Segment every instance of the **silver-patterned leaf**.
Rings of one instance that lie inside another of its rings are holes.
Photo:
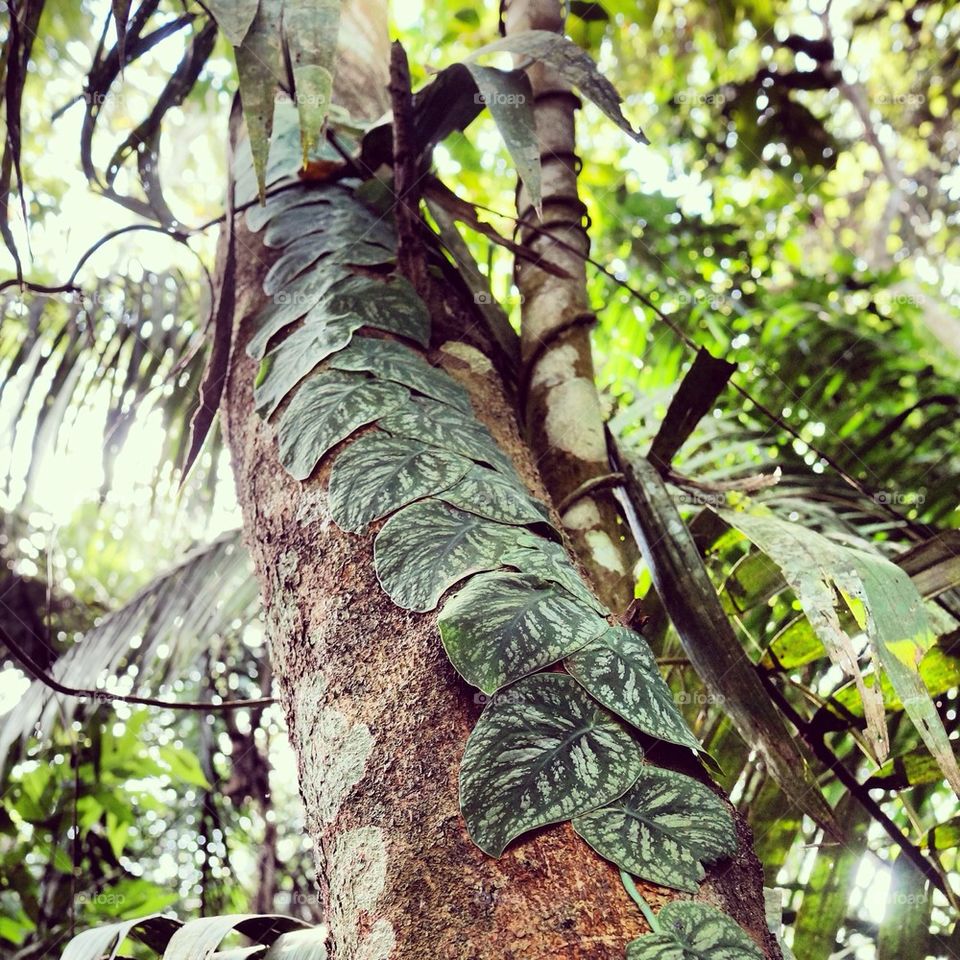
[[[458,483],[441,494],[440,498],[454,506],[500,522],[522,525],[534,523],[550,523],[549,512],[529,494],[519,477],[514,473],[510,474],[476,465]]]
[[[294,242],[284,248],[283,253],[268,271],[263,282],[264,293],[273,296],[313,266],[320,270],[334,270],[338,276],[342,274],[342,265],[364,265],[368,266],[390,264],[395,261],[395,252],[378,244],[363,242],[346,242],[341,235],[326,233],[314,233]]]
[[[654,655],[642,635],[622,626],[615,626],[603,633],[597,640],[567,659],[565,665],[569,673],[603,704],[643,732],[655,738],[700,750],[701,746],[687,725],[675,702],[673,694],[659,672]]]
[[[396,436],[410,437],[432,445],[455,452],[474,460],[489,464],[513,475],[517,474],[512,464],[483,425],[478,422],[473,416],[451,406],[428,399],[417,398],[380,420],[381,428]]]
[[[278,432],[281,462],[287,471],[298,480],[306,480],[328,450],[360,427],[373,421],[385,410],[403,403],[408,396],[407,391],[398,385],[338,371],[321,371],[308,379],[294,395],[280,421]]]
[[[331,308],[330,303],[335,290],[346,285],[355,279],[347,268],[341,264],[332,264],[330,269],[316,269],[302,275],[272,296],[271,301],[260,312],[255,319],[256,332],[247,345],[247,354],[255,359],[262,359],[272,338],[285,327],[312,313],[314,321],[326,320],[347,315]]]
[[[332,312],[359,319],[362,325],[397,334],[412,340],[423,346],[428,346],[430,333],[430,318],[426,306],[408,281],[401,277],[394,277],[388,282],[356,275],[332,291],[329,305]]]
[[[610,612],[594,595],[575,568],[562,545],[529,532],[521,532],[516,547],[504,555],[502,559],[503,564],[558,584],[578,599],[590,605],[602,615],[606,616]]]
[[[434,609],[443,593],[451,586],[471,574],[496,568],[504,551],[516,542],[517,530],[456,509],[435,499],[427,499],[407,506],[388,520],[377,536],[374,551],[376,573],[383,588],[398,606],[420,612]]]
[[[248,229],[253,232],[258,232],[274,219],[285,211],[298,206],[310,204],[328,202],[329,191],[297,185],[274,193],[268,197],[263,205],[250,207],[246,212],[245,218]]]
[[[317,203],[294,206],[271,220],[264,235],[264,244],[270,247],[283,247],[308,235],[323,232],[333,233],[352,243],[363,241],[383,243],[388,245],[394,240],[394,233],[389,223],[379,218],[360,202],[351,198],[337,203],[329,193],[318,193]]]
[[[597,704],[570,678],[558,673],[543,673],[522,679],[493,698],[468,739],[460,771],[460,804],[470,837],[485,852],[498,858],[512,839],[534,828],[572,818],[618,798],[631,786],[642,768],[642,751],[622,723]]]
[[[445,604],[437,621],[443,645],[456,670],[471,684],[489,694],[522,677],[559,660],[593,640],[606,629],[608,623],[591,608],[580,603],[556,585],[528,575],[505,572],[493,572],[475,576]]]
[[[439,492],[457,481],[470,468],[470,461],[445,451],[409,440],[391,437],[378,431],[359,438],[337,457],[332,468],[329,486],[329,499],[332,518],[342,529],[352,532],[362,532],[368,524],[416,500]]]
[[[348,345],[356,327],[355,323],[346,319],[332,319],[325,322],[306,323],[284,339],[263,358],[254,389],[254,403],[257,413],[265,419],[269,418],[293,388],[313,369],[326,358]]]
[[[736,850],[737,842],[732,817],[721,799],[704,785],[683,774],[646,765],[633,786],[614,802],[576,818],[573,822],[574,829],[599,854],[635,876],[654,883],[694,893],[704,875],[702,864],[728,855]]]
[[[727,915],[712,907],[691,901],[673,901],[662,908],[658,914],[659,931],[637,938],[627,946],[626,960],[763,960],[763,955],[746,933]]]
[[[330,363],[335,369],[370,372],[380,378],[390,380],[404,385],[419,393],[468,412],[472,411],[469,398],[464,389],[444,371],[433,366],[403,344],[385,340],[366,337],[356,337],[348,348],[339,353]]]

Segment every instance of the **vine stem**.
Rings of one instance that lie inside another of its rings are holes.
[[[628,894],[638,907],[644,916],[653,933],[658,933],[660,930],[660,925],[654,913],[637,888],[631,875],[624,870],[620,870],[620,876],[623,884]]]

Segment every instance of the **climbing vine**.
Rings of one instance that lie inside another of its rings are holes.
[[[690,777],[645,762],[641,734],[699,750],[641,634],[622,625],[597,601],[569,558],[545,506],[532,497],[510,461],[474,414],[468,395],[454,379],[423,357],[430,340],[430,313],[413,288],[395,269],[396,242],[388,219],[363,202],[368,188],[358,181],[302,183],[297,180],[296,115],[281,105],[265,173],[271,191],[264,205],[247,211],[247,226],[280,252],[263,285],[272,300],[256,315],[247,353],[261,362],[254,389],[257,412],[276,425],[281,463],[292,477],[305,481],[336,445],[362,431],[336,458],[329,475],[331,517],[346,532],[357,533],[382,520],[374,542],[374,567],[381,586],[397,606],[421,613],[437,610],[440,638],[453,666],[466,681],[491,697],[466,745],[459,777],[460,805],[470,837],[487,854],[498,857],[513,840],[538,827],[567,820],[594,850],[633,877],[694,893],[706,864],[735,852],[736,838],[729,810],[711,791]],[[662,910],[651,935],[629,944],[628,957],[761,957],[734,921],[704,904],[677,902]],[[249,149],[240,151],[236,174],[238,203],[250,202],[259,189]]]

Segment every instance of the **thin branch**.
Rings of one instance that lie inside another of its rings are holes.
[[[30,676],[61,695],[100,701],[120,702],[166,709],[205,712],[215,712],[234,709],[263,707],[275,703],[275,698],[271,697],[231,700],[216,704],[208,702],[188,701],[170,701],[147,697],[114,693],[108,691],[70,687],[62,683],[45,671],[4,629],[0,627],[0,636],[8,650]]]

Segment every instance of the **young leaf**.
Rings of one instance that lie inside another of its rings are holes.
[[[258,0],[207,0],[206,6],[216,21],[218,26],[232,46],[237,46],[242,43],[255,18],[258,7]]]
[[[548,511],[529,494],[517,475],[509,475],[476,464],[460,481],[440,494],[439,498],[457,507],[500,522],[520,525],[550,522]]]
[[[689,729],[674,700],[672,692],[660,674],[651,650],[642,635],[625,627],[615,626],[608,629],[596,640],[569,657],[565,663],[567,670],[597,700],[640,730],[655,738],[689,747],[699,751],[702,747]]]
[[[340,20],[340,0],[284,0],[283,23],[283,34],[295,85],[295,100],[299,111],[303,164],[307,164],[308,154],[322,132],[331,103],[335,54]]]
[[[473,416],[453,407],[427,399],[415,399],[378,421],[381,428],[395,436],[407,437],[460,454],[473,460],[488,464],[515,476],[513,465],[503,453],[487,430]]]
[[[374,548],[375,569],[380,583],[396,605],[420,612],[434,609],[443,593],[451,586],[468,575],[498,567],[501,555],[516,542],[517,530],[453,508],[435,499],[427,499],[408,506],[391,517],[377,535]]]
[[[599,854],[635,876],[654,883],[694,893],[704,876],[703,864],[735,852],[737,844],[733,820],[726,806],[710,789],[685,775],[646,765],[630,790],[614,802],[573,820],[574,829]]]
[[[644,143],[649,142],[641,130],[635,131],[623,115],[620,106],[622,99],[612,84],[599,71],[593,60],[577,45],[559,34],[542,30],[531,30],[505,37],[481,48],[467,58],[467,62],[474,62],[484,55],[503,51],[530,57],[548,64],[570,85],[578,88],[582,94],[593,102],[618,126],[636,141]]]
[[[457,455],[407,439],[399,439],[377,432],[357,438],[334,462],[330,476],[329,491],[331,515],[339,527],[350,532],[362,532],[370,522],[388,514],[415,500],[435,494],[456,482],[471,466],[470,461]]]
[[[763,955],[746,933],[727,915],[712,907],[690,901],[673,901],[663,907],[657,915],[659,931],[637,938],[627,946],[626,960],[763,960]]]
[[[265,419],[269,418],[293,388],[322,361],[348,345],[357,326],[355,322],[342,318],[334,318],[324,322],[306,323],[283,340],[264,357],[254,386],[254,404],[256,412]]]
[[[267,166],[273,122],[275,95],[281,76],[280,26],[282,0],[259,0],[257,12],[241,44],[235,48],[240,95],[261,202],[264,198]]]
[[[505,71],[479,65],[467,61],[466,66],[477,86],[479,99],[490,111],[520,177],[527,189],[534,207],[539,213],[542,200],[540,149],[537,136],[533,106],[533,96],[528,76],[522,71]]]
[[[398,385],[335,371],[322,371],[309,378],[295,394],[280,421],[278,432],[281,462],[287,471],[298,480],[306,480],[328,450],[360,427],[375,420],[382,412],[402,404],[408,396],[407,391]]]
[[[330,364],[333,368],[349,371],[363,371],[406,386],[419,393],[472,414],[469,397],[460,385],[444,371],[431,365],[407,347],[396,342],[366,337],[356,337],[349,347],[336,355]]]
[[[445,604],[437,621],[443,645],[454,666],[467,682],[489,694],[526,675],[557,661],[588,643],[604,630],[608,624],[593,609],[582,604],[555,585],[524,574],[494,572],[475,576]]]
[[[579,815],[622,795],[640,774],[643,753],[622,723],[596,704],[571,678],[550,672],[522,679],[495,698],[482,714],[467,743],[460,771],[460,804],[470,836],[483,851],[498,858],[511,840],[530,830]]]
[[[604,617],[610,612],[593,594],[576,570],[562,545],[527,532],[521,532],[517,540],[517,546],[504,554],[502,561],[504,565],[514,567],[520,571],[558,584],[574,597],[591,606]]]

